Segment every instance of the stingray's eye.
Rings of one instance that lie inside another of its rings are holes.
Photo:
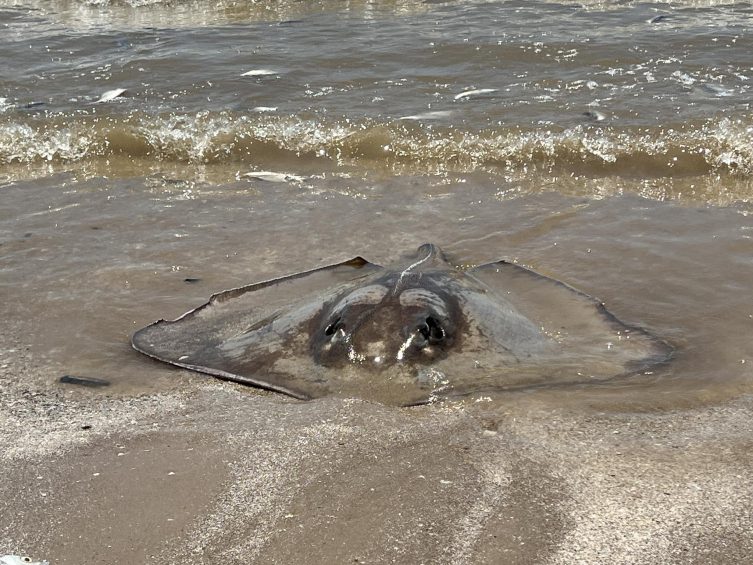
[[[326,336],[333,336],[337,332],[343,328],[342,321],[340,317],[336,317],[338,318],[333,319],[329,325],[325,328],[324,332]]]
[[[446,336],[446,333],[440,322],[435,318],[429,315],[422,324],[419,325],[418,330],[427,342],[433,344],[441,342]]]

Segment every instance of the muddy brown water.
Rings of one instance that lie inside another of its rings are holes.
[[[753,325],[753,301],[747,287],[753,276],[752,242],[753,220],[744,207],[685,206],[629,196],[600,199],[566,197],[552,193],[507,200],[477,178],[455,183],[425,177],[384,181],[370,185],[366,196],[353,196],[344,184],[312,181],[304,186],[259,181],[228,184],[220,191],[211,184],[152,182],[145,191],[145,179],[79,181],[63,174],[44,181],[26,182],[3,188],[4,198],[18,207],[3,210],[5,308],[10,316],[24,321],[31,350],[61,373],[111,379],[116,390],[157,390],[171,380],[173,372],[130,351],[129,334],[159,317],[171,319],[204,302],[214,292],[362,255],[377,263],[389,265],[427,240],[440,244],[457,265],[473,265],[500,259],[513,260],[600,298],[622,321],[645,328],[676,348],[672,360],[647,374],[598,385],[576,387],[581,400],[601,395],[613,387],[624,402],[670,405],[695,400],[717,400],[749,389],[751,354],[749,333]]]

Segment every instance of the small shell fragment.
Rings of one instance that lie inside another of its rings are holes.
[[[11,555],[4,555],[0,557],[0,565],[49,565],[49,561],[32,561],[31,558],[25,556]]]

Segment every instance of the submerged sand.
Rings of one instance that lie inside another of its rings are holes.
[[[3,476],[0,486],[0,554],[16,553],[49,560],[52,565],[91,563],[546,563],[742,563],[753,554],[753,476],[753,397],[745,396],[708,406],[698,405],[681,410],[619,411],[558,400],[558,393],[543,391],[411,408],[395,408],[344,398],[304,402],[175,370],[176,389],[156,393],[124,394],[57,384],[55,375],[36,365],[21,344],[5,350],[0,371],[0,436]]]

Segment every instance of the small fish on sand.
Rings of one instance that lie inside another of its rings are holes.
[[[283,173],[268,171],[254,171],[241,175],[248,178],[260,180],[268,182],[282,183],[283,182],[301,182],[305,180],[305,177],[287,173]]]
[[[492,93],[497,92],[498,89],[488,88],[478,89],[468,90],[455,95],[454,99],[456,100],[488,94]]]
[[[123,88],[118,88],[110,90],[103,93],[98,100],[94,101],[95,104],[108,102],[122,96],[127,90]]]
[[[278,108],[279,107],[258,106],[251,109],[255,112],[266,113],[272,112],[276,112]]]
[[[250,70],[241,74],[240,76],[247,77],[257,77],[275,75],[279,74],[278,72],[273,70],[267,69],[253,69],[255,70]]]

